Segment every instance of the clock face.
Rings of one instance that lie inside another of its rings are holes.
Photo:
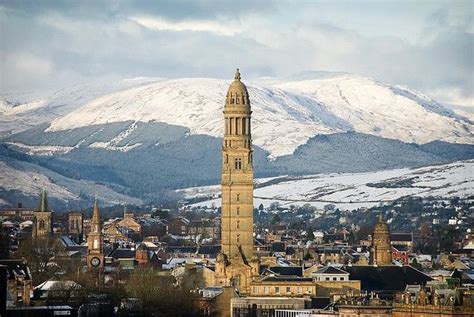
[[[95,267],[99,266],[101,262],[99,258],[95,257],[93,257],[90,261],[91,265]]]

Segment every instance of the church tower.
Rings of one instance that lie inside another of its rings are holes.
[[[34,239],[44,237],[49,237],[52,233],[52,213],[48,205],[48,200],[46,191],[43,189],[40,195],[40,200],[37,209],[34,213],[34,220],[33,237]]]
[[[390,235],[390,230],[388,225],[383,218],[381,214],[374,229],[372,245],[373,250],[373,264],[382,265],[392,265],[392,257]]]
[[[88,267],[93,268],[104,268],[103,240],[102,227],[100,219],[100,215],[98,205],[98,199],[96,194],[94,205],[93,214],[91,224],[91,230],[87,238],[88,252],[87,259],[87,263]]]
[[[251,127],[251,111],[249,95],[246,87],[241,81],[241,76],[238,68],[234,78],[227,92],[224,110],[225,125],[222,152],[222,166],[221,177],[222,201],[221,238],[222,252],[231,262],[234,257],[241,255],[250,260],[253,255],[253,179],[252,152]]]

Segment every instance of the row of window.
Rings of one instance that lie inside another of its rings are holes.
[[[234,161],[234,166],[235,170],[241,170],[243,166],[242,162],[242,158],[235,158]],[[227,164],[229,163],[229,159],[228,155],[225,155],[225,158],[224,163]],[[249,155],[248,162],[248,164],[251,164],[252,156],[253,155]]]
[[[245,95],[239,96],[237,95],[235,96],[231,93],[228,100],[229,100],[229,104],[246,104],[246,97]]]
[[[263,288],[263,294],[267,295],[271,293],[270,292],[271,287],[265,286]],[[282,287],[282,291],[284,289],[286,292],[286,294],[292,294],[292,287],[288,286],[286,287]],[[296,289],[296,293],[299,294],[303,294],[303,287],[299,286],[298,287],[294,287],[293,289]],[[274,286],[273,289],[273,294],[280,294],[280,287],[278,286]],[[312,294],[312,287],[305,287],[306,291],[305,294]],[[255,286],[253,288],[253,293],[255,294],[259,294],[259,287]]]
[[[243,135],[250,134],[251,128],[251,124],[250,117],[242,117],[244,118],[239,117],[233,118],[234,117],[230,117],[225,119],[225,134],[236,135]]]

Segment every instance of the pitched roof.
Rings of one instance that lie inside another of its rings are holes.
[[[342,274],[344,275],[349,273],[345,271],[335,267],[331,266],[326,266],[319,269],[314,273],[317,274]]]
[[[135,255],[136,251],[131,249],[118,248],[113,250],[109,253],[108,257],[111,257],[115,259],[131,258],[135,258]]]
[[[269,268],[270,271],[281,276],[303,276],[303,267],[301,266],[274,266]]]
[[[391,241],[404,241],[409,242],[413,240],[413,236],[412,233],[391,233],[390,236]]]
[[[380,291],[392,293],[404,291],[407,285],[424,285],[428,281],[432,280],[432,278],[410,266],[343,266],[342,269],[348,272],[351,280],[361,280],[361,289],[365,291]]]

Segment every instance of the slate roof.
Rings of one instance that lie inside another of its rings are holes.
[[[195,246],[167,246],[166,249],[167,253],[168,252],[174,253],[172,252],[179,253],[196,253],[197,249],[197,247]]]
[[[26,280],[30,280],[31,278],[30,270],[29,269],[26,260],[20,259],[3,259],[1,260],[0,261],[0,265],[2,265],[6,266],[7,272],[7,279],[15,279],[16,276],[23,276]]]
[[[344,275],[349,273],[347,272],[332,266],[326,266],[319,269],[314,273],[317,274],[342,274]]]
[[[214,255],[219,253],[221,249],[221,246],[219,245],[201,245],[198,250],[198,254],[203,254]]]
[[[111,257],[115,259],[134,258],[135,258],[135,250],[130,249],[118,248],[113,250],[108,254],[108,257]]]
[[[343,266],[342,269],[348,272],[350,280],[361,280],[361,289],[365,291],[386,292],[391,293],[404,291],[407,285],[424,285],[428,281],[434,280],[431,277],[416,269],[410,266]]]
[[[276,252],[285,252],[285,243],[283,242],[275,242],[271,244],[271,251]]]
[[[288,276],[281,275],[277,276],[264,276],[266,277],[262,278],[262,281],[296,281],[309,282],[313,280],[311,277],[306,277],[292,276]]]
[[[281,276],[299,276],[299,277],[303,276],[303,267],[301,266],[274,266],[269,268],[270,271]]]
[[[413,236],[412,233],[391,233],[390,236],[391,241],[404,241],[409,242],[413,240]]]

